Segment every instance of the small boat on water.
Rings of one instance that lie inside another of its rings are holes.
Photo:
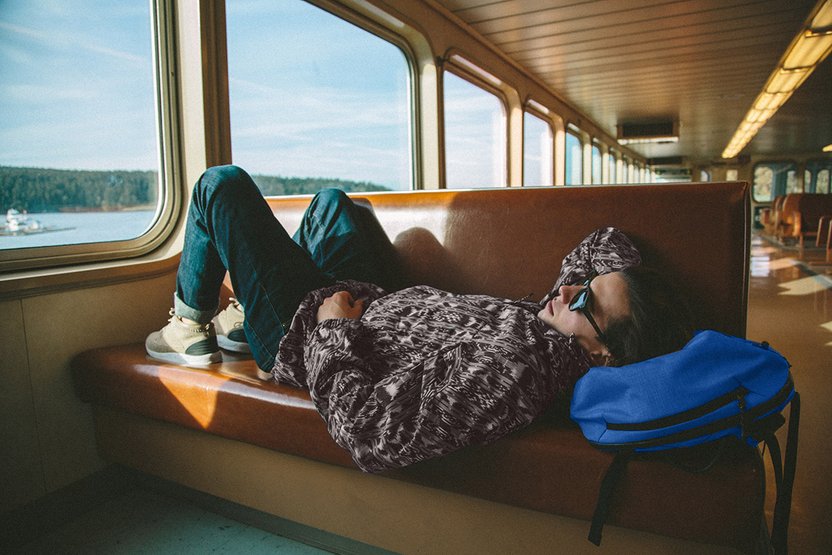
[[[29,216],[25,211],[21,212],[13,208],[6,211],[5,224],[0,224],[0,236],[13,236],[26,235],[56,231],[61,229],[53,226],[48,226],[44,225],[38,220]]]
[[[42,225],[39,221],[28,216],[25,211],[22,213],[15,209],[9,209],[6,214],[6,230],[13,233],[16,232],[24,233],[35,232],[43,229]]]

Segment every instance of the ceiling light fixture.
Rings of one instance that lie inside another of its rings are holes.
[[[762,91],[757,97],[722,154],[722,158],[735,158],[753,138],[757,132],[767,121],[789,98],[814,70],[832,51],[832,0],[820,0],[807,22],[795,38],[768,79]]]

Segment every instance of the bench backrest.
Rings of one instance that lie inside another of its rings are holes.
[[[816,231],[819,223],[820,217],[826,215],[832,215],[832,195],[824,194],[809,194],[805,193],[800,195],[797,209],[801,214],[801,223],[802,231]]]
[[[749,188],[745,182],[605,187],[563,187],[351,194],[369,203],[400,254],[411,282],[433,285],[446,290],[464,293],[482,293],[518,299],[531,293],[537,301],[552,287],[563,257],[596,227],[616,226],[632,238],[641,251],[645,264],[663,271],[690,299],[699,325],[744,337],[746,324],[749,248]],[[296,229],[310,197],[278,197],[268,199],[273,211],[290,233]]]

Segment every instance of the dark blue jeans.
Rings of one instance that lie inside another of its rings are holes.
[[[258,367],[268,371],[272,367],[280,340],[284,335],[299,304],[309,291],[333,284],[336,280],[351,279],[375,283],[389,290],[398,288],[398,270],[393,247],[369,208],[355,204],[341,191],[330,189],[317,193],[306,212],[293,239],[277,220],[255,184],[245,171],[235,166],[209,168],[195,185],[188,214],[184,247],[178,271],[175,299],[175,313],[201,323],[208,323],[218,310],[220,287],[228,270],[235,295],[245,310],[244,329]]]

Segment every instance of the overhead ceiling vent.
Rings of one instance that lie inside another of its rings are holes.
[[[686,166],[686,159],[681,156],[670,156],[668,157],[659,157],[651,158],[647,160],[648,165],[652,167],[671,167]]]
[[[619,143],[624,144],[651,143],[673,143],[678,142],[679,136],[678,127],[678,122],[672,121],[654,121],[650,122],[635,122],[619,124],[617,127],[617,138]]]
[[[656,168],[652,170],[655,176],[663,178],[669,178],[690,179],[691,175],[691,171],[690,168],[676,167],[667,167],[663,168]]]

